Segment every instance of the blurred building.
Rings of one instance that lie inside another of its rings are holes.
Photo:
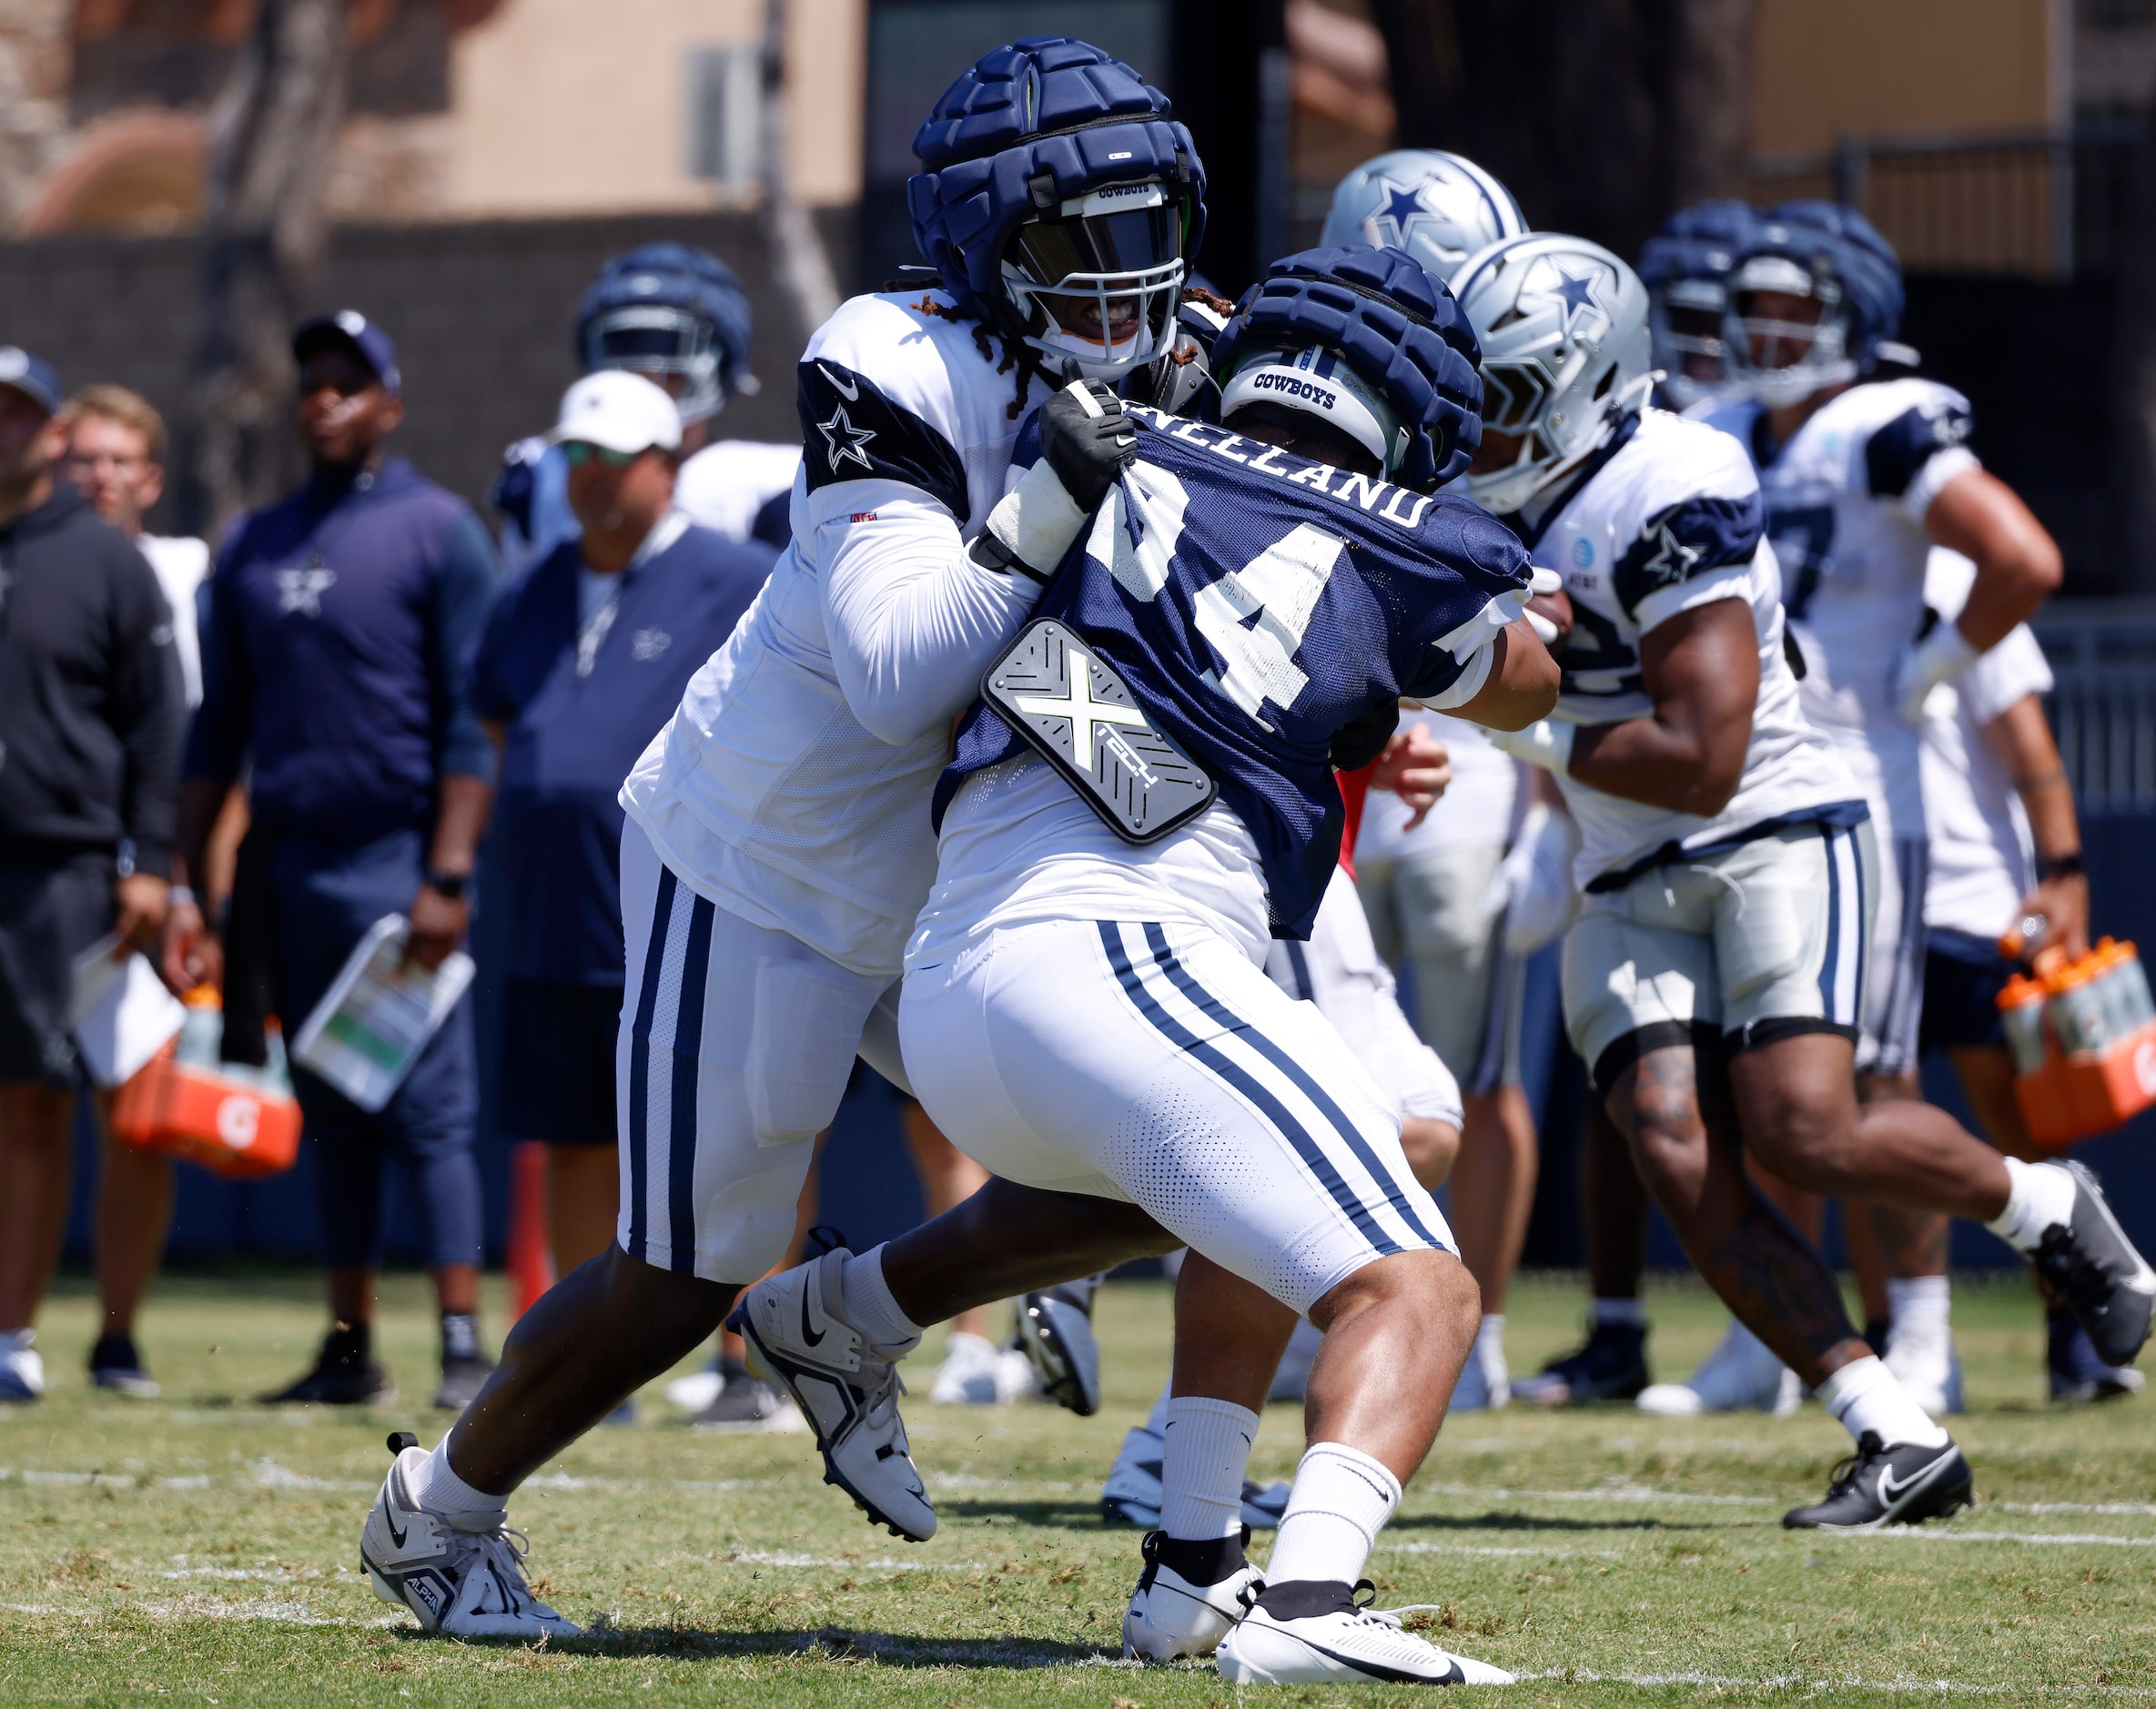
[[[756,184],[764,0],[350,0],[350,106],[329,194],[333,218],[395,222],[714,208],[747,204]],[[25,236],[86,230],[143,234],[184,229],[200,217],[208,150],[207,112],[255,17],[251,0],[0,0],[0,219]],[[791,56],[803,79],[789,145],[796,193],[811,205],[850,204],[858,197],[864,0],[795,0],[788,9]]]

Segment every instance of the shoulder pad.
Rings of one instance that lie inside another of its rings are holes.
[[[805,483],[810,491],[845,480],[886,478],[917,487],[944,505],[964,528],[970,519],[967,475],[962,459],[948,438],[917,414],[892,399],[866,375],[831,360],[813,357],[798,366],[797,409],[803,432]]]
[[[1756,551],[1764,532],[1764,507],[1756,487],[1743,497],[1691,497],[1654,513],[1613,569],[1612,587],[1627,613],[1636,618],[1638,607],[1651,594],[1722,568],[1747,563]]]
[[[1973,413],[1964,398],[1948,389],[1926,385],[1924,392],[1872,432],[1864,447],[1868,490],[1876,498],[1900,498],[1933,455],[1964,446],[1974,430]],[[1924,382],[1902,382],[1912,389]]]

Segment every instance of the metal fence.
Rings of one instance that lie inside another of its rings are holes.
[[[1752,199],[1762,206],[1798,197],[1831,199],[1858,208],[1880,229],[1912,271],[2068,278],[2105,277],[2115,269],[2131,209],[2141,131],[2129,122],[2087,126],[2068,134],[1884,140],[1847,137],[1830,154],[1767,157],[1754,163]]]
[[[2058,682],[2047,706],[2080,810],[2087,817],[2156,814],[2156,601],[2059,602],[2046,610],[2034,624]]]

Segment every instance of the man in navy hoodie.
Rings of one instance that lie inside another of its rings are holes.
[[[270,1004],[290,1033],[314,1008],[360,938],[385,914],[409,916],[410,958],[435,967],[466,935],[476,850],[491,804],[493,753],[466,693],[469,666],[496,591],[493,548],[471,508],[383,450],[403,411],[394,348],[383,330],[350,310],[303,323],[292,341],[300,373],[295,419],[313,465],[308,482],[286,499],[241,521],[219,557],[203,642],[204,696],[186,747],[179,844],[189,871],[199,869],[218,804],[248,760],[252,823],[222,944],[191,908],[182,908],[174,931],[195,943],[178,953],[227,985],[227,1056],[246,1049],[244,1013],[257,964],[266,972]],[[381,1111],[369,1115],[302,1068],[294,1077],[316,1158],[333,1324],[312,1370],[268,1401],[360,1404],[390,1392],[370,1337],[383,1161],[394,1157],[410,1178],[442,1316],[442,1380],[434,1404],[461,1409],[491,1370],[476,1325],[481,1201],[472,1145],[478,1093],[470,1000],[459,1004]]]
[[[33,1324],[60,1248],[69,1196],[76,1096],[83,1079],[69,1021],[75,961],[108,935],[128,954],[154,937],[166,910],[177,756],[185,708],[170,610],[149,566],[123,534],[101,520],[56,468],[66,440],[58,381],[48,363],[14,346],[0,345],[0,1401],[35,1401],[45,1389]]]

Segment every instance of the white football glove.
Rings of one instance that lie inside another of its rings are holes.
[[[1577,728],[1573,723],[1544,718],[1522,730],[1510,732],[1486,728],[1484,733],[1491,743],[1501,751],[1560,775],[1566,774]]]
[[[1578,913],[1581,899],[1571,871],[1581,844],[1580,834],[1570,814],[1538,802],[1528,808],[1518,834],[1485,893],[1483,906],[1493,919],[1503,913],[1504,946],[1508,953],[1523,956],[1533,953],[1565,931]]]
[[[1540,566],[1531,566],[1530,595],[1545,595],[1562,592],[1564,581],[1557,571]],[[1533,631],[1545,646],[1554,646],[1559,639],[1559,631],[1554,622],[1533,610],[1527,610],[1524,614]]]
[[[1956,623],[1944,622],[1936,624],[1929,634],[1905,652],[1898,669],[1895,685],[1895,700],[1901,717],[1912,726],[1922,726],[1926,714],[1926,704],[1934,689],[1958,676],[1981,655],[1961,634]]]

